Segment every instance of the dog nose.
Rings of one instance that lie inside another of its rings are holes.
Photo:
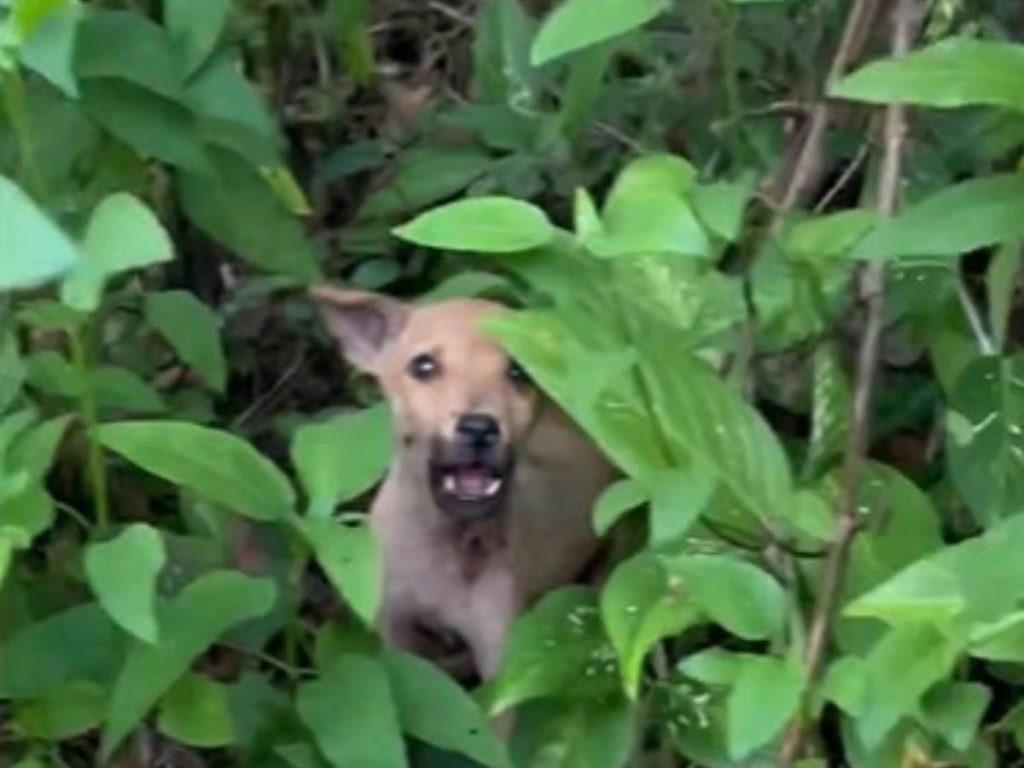
[[[496,419],[488,414],[476,413],[468,413],[459,417],[455,429],[457,436],[467,440],[477,447],[490,447],[496,443],[500,435],[500,427]]]

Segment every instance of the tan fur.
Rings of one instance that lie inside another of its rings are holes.
[[[513,618],[543,593],[578,578],[599,547],[590,521],[593,501],[614,475],[611,465],[561,410],[530,386],[517,385],[505,377],[509,358],[500,345],[480,331],[479,322],[505,308],[481,300],[454,300],[414,308],[377,295],[331,288],[315,289],[328,328],[338,338],[349,361],[378,378],[394,412],[398,451],[371,508],[371,520],[384,554],[385,586],[380,628],[386,642],[417,653],[431,653],[419,628],[457,634],[468,646],[477,672],[485,679],[496,675]],[[432,438],[450,438],[460,414],[483,411],[494,416],[516,451],[516,466],[503,510],[491,518],[457,524],[440,513],[429,490],[427,465]],[[435,380],[421,383],[407,374],[408,360],[424,351],[434,354],[443,370]]]

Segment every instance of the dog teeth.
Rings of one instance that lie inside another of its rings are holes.
[[[483,495],[486,497],[493,497],[500,491],[503,484],[502,480],[499,478],[494,478],[486,487]]]
[[[443,488],[446,493],[455,494],[457,490],[457,484],[455,476],[451,474],[446,474],[443,479]]]

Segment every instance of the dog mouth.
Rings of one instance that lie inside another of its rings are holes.
[[[495,457],[490,460],[475,458],[455,460],[440,458],[433,460],[430,467],[430,483],[435,502],[442,512],[454,519],[464,521],[486,517],[499,511],[511,477],[511,460],[506,457]]]

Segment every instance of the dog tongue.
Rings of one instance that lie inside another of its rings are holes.
[[[474,467],[465,467],[458,470],[456,474],[456,480],[460,494],[468,496],[482,496],[486,493],[491,481],[490,475],[485,469]]]

